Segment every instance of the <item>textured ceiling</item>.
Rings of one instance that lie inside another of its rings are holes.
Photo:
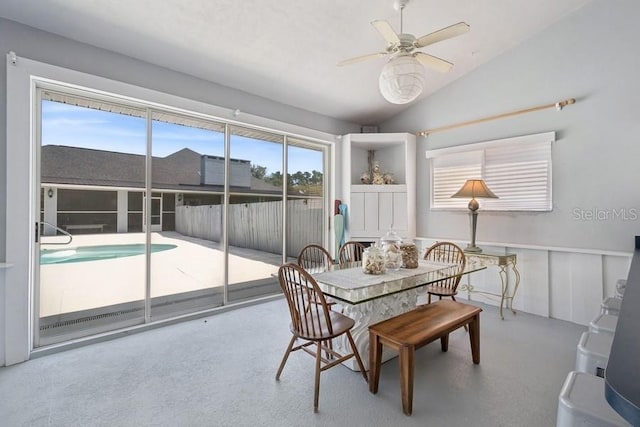
[[[378,76],[385,59],[376,59],[343,67],[335,66],[339,60],[384,50],[385,42],[369,23],[377,19],[387,20],[399,33],[400,15],[392,6],[392,0],[128,0],[1,0],[0,16],[31,26],[286,104],[355,123],[376,124],[399,113],[410,105],[398,106],[387,103],[378,92]],[[427,86],[422,98],[532,36],[591,0],[412,0],[404,11],[404,32],[419,37],[463,20],[471,26],[470,33],[421,49],[456,64],[449,73],[443,74],[430,70],[426,70]]]

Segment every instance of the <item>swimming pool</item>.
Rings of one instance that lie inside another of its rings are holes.
[[[81,246],[76,248],[58,249],[43,249],[40,253],[40,265],[70,263],[91,261],[104,260],[145,254],[145,244],[121,244],[119,245],[111,245]],[[174,244],[151,244],[151,253],[169,250],[178,247]]]

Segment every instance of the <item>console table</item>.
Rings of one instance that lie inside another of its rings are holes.
[[[465,255],[468,267],[482,267],[495,266],[499,267],[499,274],[501,281],[501,294],[496,294],[491,292],[476,290],[470,283],[469,275],[466,284],[460,284],[460,291],[466,291],[468,296],[473,292],[491,295],[500,297],[500,306],[499,311],[501,319],[504,320],[503,311],[503,306],[511,310],[514,315],[516,312],[513,308],[513,300],[516,294],[520,281],[520,274],[516,266],[517,262],[517,257],[515,253],[502,253],[504,254],[484,252],[478,253],[465,251]],[[515,276],[515,282],[512,293],[509,293],[509,286],[507,272],[508,267],[512,270]]]

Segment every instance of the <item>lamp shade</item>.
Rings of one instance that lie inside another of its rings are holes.
[[[455,198],[499,198],[488,188],[483,180],[467,180],[461,189],[450,197]]]
[[[411,55],[400,55],[394,57],[385,64],[379,77],[379,89],[383,97],[389,102],[395,104],[405,104],[410,102],[417,98],[421,93],[423,89],[425,81],[424,72],[424,66],[416,59]]]
[[[483,180],[467,180],[460,190],[450,197],[455,198],[471,198],[471,199],[468,205],[470,221],[471,241],[465,250],[467,252],[478,253],[482,252],[482,249],[476,246],[476,234],[479,203],[474,198],[498,198],[486,185]]]

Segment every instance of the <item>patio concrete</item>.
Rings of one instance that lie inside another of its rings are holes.
[[[40,269],[40,317],[44,317],[134,301],[144,300],[145,291],[145,259],[144,254],[106,260],[42,265]],[[156,297],[223,286],[224,280],[224,253],[217,242],[194,238],[175,232],[153,232],[151,236],[152,244],[175,244],[176,248],[151,254],[151,297]],[[248,249],[231,247],[229,257],[229,285],[273,277],[282,261],[281,255]],[[146,234],[142,233],[117,233],[113,234],[92,234],[74,235],[71,244],[65,246],[46,244],[40,245],[44,249],[68,249],[84,246],[145,243]],[[64,241],[62,235],[54,238],[44,237],[45,242]]]

